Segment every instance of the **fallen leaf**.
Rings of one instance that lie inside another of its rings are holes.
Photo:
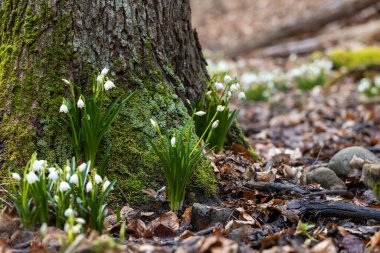
[[[148,224],[148,229],[152,232],[154,236],[163,237],[173,237],[177,235],[177,231],[179,227],[179,221],[177,215],[173,212],[171,211],[164,214],[152,221]]]

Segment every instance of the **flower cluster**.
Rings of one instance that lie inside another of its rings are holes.
[[[371,97],[376,96],[380,94],[380,75],[378,75],[373,78],[374,79],[368,78],[362,78],[359,82],[357,88],[358,92],[359,92],[369,97]]]
[[[101,177],[94,169],[90,171],[90,163],[83,163],[75,167],[75,159],[68,163],[62,168],[57,165],[53,166],[49,166],[45,160],[36,160],[36,152],[25,167],[22,175],[16,172],[11,173],[13,180],[13,193],[12,197],[18,212],[21,218],[22,224],[26,227],[36,223],[45,223],[49,221],[54,217],[58,228],[62,226],[68,217],[77,215],[90,224],[92,228],[101,231],[103,227],[103,221],[105,214],[105,206],[104,201],[115,183]],[[54,216],[50,215],[54,212]]]
[[[69,137],[77,160],[83,159],[87,161],[91,161],[91,167],[95,164],[100,144],[106,132],[110,129],[111,125],[131,95],[122,100],[118,97],[107,109],[104,102],[105,96],[105,92],[116,87],[113,81],[110,80],[107,76],[109,72],[109,68],[104,68],[96,78],[93,78],[92,87],[92,96],[86,98],[82,93],[80,87],[75,86],[73,83],[65,79],[62,80],[70,86],[72,98],[72,100],[63,97],[63,102],[59,110],[62,113],[66,114],[68,116],[62,118],[68,129]],[[103,162],[108,159],[109,152],[106,152],[103,156]],[[103,168],[98,168],[99,173],[103,175]]]
[[[205,143],[209,143],[210,147],[214,148],[217,153],[224,145],[228,131],[236,118],[239,110],[230,111],[229,104],[235,93],[239,100],[245,99],[246,95],[241,89],[240,84],[234,79],[227,75],[222,78],[223,82],[215,76],[210,83],[208,89],[199,101],[195,105],[194,109],[196,117],[194,118],[196,132],[198,136],[206,135]],[[207,127],[211,124],[211,128]]]

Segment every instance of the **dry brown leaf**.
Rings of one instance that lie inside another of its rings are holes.
[[[179,221],[177,215],[173,212],[171,211],[164,214],[152,221],[148,224],[148,229],[152,232],[154,236],[163,237],[173,237],[177,235],[177,231],[179,227]]]
[[[132,231],[136,237],[143,237],[144,235],[144,233],[147,229],[147,227],[143,221],[139,219],[134,219],[130,221],[129,221],[127,225],[127,231]]]
[[[320,242],[311,249],[311,252],[314,253],[335,253],[337,252],[333,241],[332,238],[328,238],[321,242]]]

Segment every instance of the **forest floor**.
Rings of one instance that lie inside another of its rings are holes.
[[[199,202],[188,206],[178,214],[169,211],[160,194],[153,191],[146,192],[156,198],[155,203],[159,210],[147,210],[126,205],[121,211],[121,216],[125,216],[127,221],[126,239],[121,240],[118,246],[109,236],[99,236],[95,233],[86,236],[79,236],[69,248],[73,252],[101,252],[105,249],[113,249],[106,252],[274,252],[322,252],[326,253],[343,252],[380,252],[380,204],[371,191],[360,181],[357,173],[342,179],[346,189],[324,189],[318,184],[308,184],[306,177],[310,171],[327,165],[333,156],[342,149],[353,146],[363,147],[380,156],[380,100],[363,98],[358,94],[355,77],[348,77],[329,87],[318,87],[302,93],[295,89],[274,95],[270,101],[257,102],[247,101],[240,105],[238,120],[256,152],[264,158],[261,162],[251,158],[243,147],[236,145],[227,150],[209,156],[219,183],[219,202],[208,205]],[[312,12],[313,8],[326,4],[328,0],[309,1],[285,0],[267,1],[192,0],[193,21],[204,49],[214,56],[219,52],[254,34],[259,36],[282,23],[290,20],[300,12],[304,14]],[[36,231],[17,231],[10,236],[0,237],[0,250],[7,252],[9,246],[13,248],[13,252],[47,252],[46,247],[53,251],[57,249],[62,231],[50,227],[48,234],[42,241]],[[289,63],[288,59],[262,58],[247,58],[229,64],[237,76],[247,70],[269,70],[275,67],[286,67]],[[121,224],[113,212],[107,217],[108,231],[112,238],[118,238]],[[0,217],[0,229],[12,226],[14,216],[5,210]],[[347,21],[329,26],[323,31],[331,32],[350,22],[360,23],[366,18],[354,17]],[[358,46],[357,41],[346,41],[344,46]],[[355,162],[350,157],[346,162],[351,165]]]

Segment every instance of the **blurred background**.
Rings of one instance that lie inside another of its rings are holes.
[[[207,61],[210,75],[223,75],[228,74],[235,77],[246,94],[246,101],[236,101],[235,106],[240,108],[239,121],[243,130],[249,135],[254,147],[266,158],[281,152],[287,152],[298,158],[312,161],[330,157],[335,151],[347,146],[358,145],[366,146],[374,151],[380,151],[379,121],[380,69],[380,0],[199,0],[191,0],[193,25],[197,32]]]

